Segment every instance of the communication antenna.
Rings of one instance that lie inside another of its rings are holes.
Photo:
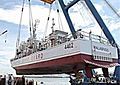
[[[54,32],[54,27],[55,25],[54,18],[52,18],[52,28],[51,26],[52,32]]]
[[[33,27],[33,37],[35,40],[36,36],[36,29],[40,22],[40,21],[41,20],[37,19],[36,18],[35,23]]]

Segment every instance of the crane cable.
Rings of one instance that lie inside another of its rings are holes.
[[[81,3],[86,10],[87,10],[87,14],[89,14],[89,20],[92,21],[91,24],[88,24],[91,26],[95,24],[94,20],[92,16],[94,16],[92,14],[86,5],[82,0]]]
[[[62,21],[59,10],[60,10],[58,3],[58,1],[55,1],[56,6],[58,15],[58,19],[59,29],[62,29],[60,30],[64,31]]]
[[[50,18],[51,11],[52,7],[52,4],[50,4],[48,17],[47,20],[46,27],[45,25],[45,30],[43,36],[43,38],[45,38],[47,31],[48,25]]]
[[[20,43],[20,38],[21,26],[23,15],[24,8],[25,2],[25,0],[23,0],[23,2],[21,12],[19,24],[18,35],[16,45],[16,47],[18,47]]]
[[[33,37],[32,33],[33,27],[33,19],[32,15],[31,4],[30,0],[28,0],[29,2],[29,22],[30,34],[31,39]]]
[[[119,15],[115,8],[113,8],[113,6],[106,0],[104,0],[107,4],[113,11],[120,19],[120,13]]]
[[[84,23],[85,22],[86,24],[86,20],[85,20],[83,15],[80,10],[82,8],[79,8],[79,4],[77,2],[77,5],[76,5],[80,15],[82,18]]]

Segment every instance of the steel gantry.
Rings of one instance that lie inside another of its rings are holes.
[[[106,37],[112,46],[116,47],[117,48],[118,56],[118,64],[120,64],[120,50],[117,44],[112,35],[107,27],[99,14],[94,6],[90,0],[84,0],[89,9],[93,15],[97,22],[101,28]],[[63,0],[58,0],[62,9],[68,24],[70,28],[72,34],[75,39],[76,37],[75,32],[76,32],[74,28],[73,24],[70,18],[68,11],[70,7],[71,7],[79,1],[81,0],[74,0],[67,5],[64,4]],[[116,66],[114,74],[115,78],[119,81],[120,81],[120,66]]]
[[[101,28],[106,37],[112,46],[117,48],[118,56],[118,64],[120,64],[120,50],[117,44],[109,30],[105,24],[101,17],[92,3],[91,0],[84,0],[87,6],[91,12],[94,17]],[[65,4],[63,0],[58,0],[59,3],[61,7],[65,17],[69,26],[71,32],[74,39],[77,38],[76,33],[76,31],[74,27],[68,12],[69,8],[70,8],[74,5],[79,1],[81,0],[74,0],[70,2],[66,5]],[[116,79],[116,80],[120,81],[120,66],[116,66],[114,74],[114,76]],[[51,4],[56,0],[40,0],[45,2]]]

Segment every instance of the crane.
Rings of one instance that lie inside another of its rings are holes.
[[[77,35],[78,31],[76,31],[69,14],[69,9],[81,0],[72,0],[73,1],[70,0],[70,3],[66,4],[65,3],[63,0],[58,0],[59,3],[62,9],[62,10],[67,22],[72,35],[72,38],[75,38],[69,41],[67,37],[65,44],[62,44],[54,45],[55,42],[54,42],[56,38],[50,38],[58,32],[59,32],[61,36],[62,33],[65,37],[68,33],[64,32],[54,31],[49,35],[48,39],[50,42],[50,50],[47,50],[46,44],[47,42],[45,39],[45,44],[43,40],[42,41],[42,46],[41,45],[41,40],[36,46],[34,50],[34,43],[31,43],[31,41],[36,35],[31,39],[28,39],[28,41],[25,41],[29,44],[27,46],[26,43],[22,44],[18,50],[16,50],[17,52],[15,58],[11,59],[11,64],[14,69],[15,69],[17,74],[38,74],[56,74],[63,73],[68,74],[72,75],[73,73],[76,79],[75,81],[72,80],[72,76],[70,79],[71,79],[71,85],[79,85],[74,83],[78,80],[81,74],[80,73],[79,71],[84,69],[87,79],[89,79],[93,77],[93,73],[92,69],[97,68],[102,68],[104,77],[109,77],[108,67],[112,66],[116,66],[116,64],[118,65],[119,62],[120,65],[120,52],[119,48],[117,44],[107,27],[99,14],[91,1],[91,0],[82,0],[83,1],[84,1],[85,5],[89,10],[94,17],[97,22],[105,35],[110,45],[107,43],[107,47],[104,43],[99,42],[95,44],[95,42],[90,39],[91,32],[89,32],[89,36],[90,38],[86,41],[80,36],[80,37]],[[115,75],[114,75],[119,82],[120,80],[120,66],[118,66],[117,66],[115,72]],[[56,0],[40,0],[47,3],[51,4]],[[39,43],[39,49],[36,48]],[[30,20],[32,17],[30,13],[30,15]],[[33,34],[35,33],[35,29],[32,31],[34,31]],[[30,4],[30,0],[29,1],[29,6]],[[32,27],[31,21],[30,24]],[[31,32],[31,28],[30,26],[30,30]],[[81,31],[79,28],[79,32]],[[24,46],[25,48],[25,49],[23,48]],[[117,56],[118,58],[118,59],[116,58]],[[54,26],[54,21],[53,24]],[[44,47],[42,47],[43,46],[44,44]],[[114,54],[116,55],[111,55]],[[26,49],[27,47],[27,51]],[[106,55],[107,53],[107,57]]]
[[[117,44],[109,30],[105,24],[101,17],[92,3],[91,0],[84,0],[89,9],[93,15],[97,22],[101,28],[106,37],[112,46],[117,48],[118,56],[118,64],[120,64],[120,50]],[[74,5],[79,1],[81,0],[74,0],[69,3],[70,4],[65,5],[63,0],[58,0],[59,3],[61,7],[65,17],[69,26],[71,32],[75,40],[76,36],[77,37],[75,33],[76,33],[75,29],[71,20],[68,12],[69,8],[70,8]],[[115,70],[114,75],[116,78],[116,80],[120,81],[120,66],[116,66]],[[45,2],[51,4],[56,0],[40,0]]]

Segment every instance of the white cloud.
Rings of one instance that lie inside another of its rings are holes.
[[[120,16],[120,9],[118,9],[118,13]]]
[[[35,5],[33,5],[32,8],[32,12],[34,20],[36,19],[40,19],[40,24],[38,29],[36,30],[38,31],[43,33],[44,32],[47,20],[49,11],[49,9],[43,6]],[[6,10],[1,8],[0,9],[0,19],[3,20],[17,24],[19,24],[20,17],[21,11],[21,6],[17,6],[13,9]],[[84,27],[92,23],[92,24],[96,24],[93,22],[94,20],[95,21],[94,19],[92,22],[92,20],[90,20],[90,17],[92,17],[92,19],[94,18],[91,16],[92,15],[87,13],[86,15],[84,12],[83,16],[85,17],[81,17],[81,15],[73,13],[71,14],[72,16],[72,18],[76,27],[78,27],[82,25],[82,27]],[[22,24],[28,26],[29,22],[28,5],[25,5],[24,11],[23,13],[23,17]],[[57,13],[56,11],[52,10],[51,14],[51,18],[55,18],[56,25],[58,25],[57,18],[58,18]],[[67,28],[66,32],[67,31],[69,30],[64,16],[61,12],[62,17],[61,15],[62,19],[62,23],[64,23],[64,26],[65,30]],[[103,10],[102,6],[97,4],[95,4],[96,7],[99,12]],[[114,27],[112,27],[112,29],[113,31],[116,25],[116,28],[120,26],[119,25],[118,23],[113,23],[115,22],[111,23],[112,25],[113,26],[114,24]],[[49,32],[51,29],[51,24],[49,24]],[[87,17],[85,21],[85,18],[84,20],[81,18],[84,18]],[[78,17],[79,15],[80,17],[80,18]],[[105,16],[108,17],[110,16]],[[51,19],[50,22],[52,21]],[[97,28],[99,27],[98,25]],[[77,7],[76,8],[77,10]],[[105,17],[104,18],[105,20]],[[96,32],[96,29],[95,30]]]
[[[0,56],[2,54],[4,56],[8,58],[12,58],[14,55],[13,51],[7,51],[7,48],[6,51],[2,50],[4,51],[0,51]]]
[[[44,32],[48,16],[49,12],[49,9],[45,7],[36,5],[34,5],[33,4],[32,9],[33,20],[34,18],[33,22],[35,19],[39,19],[40,21],[40,23],[38,27],[37,31],[42,32]],[[3,21],[11,22],[17,24],[19,24],[21,11],[21,6],[17,6],[13,9],[10,9],[8,10],[0,8],[0,20],[5,20]],[[23,17],[22,21],[22,25],[28,26],[29,24],[29,15],[28,6],[27,4],[24,8]],[[51,25],[52,19],[53,18],[55,18],[56,25],[58,25],[58,23],[56,17],[58,18],[57,12],[53,10],[52,10],[51,14],[50,23],[48,27],[49,27],[49,31],[48,29],[49,32],[51,30],[51,26],[52,24]],[[63,17],[65,16],[62,15],[62,19],[63,23],[66,23],[67,24],[65,19]],[[66,28],[66,25],[63,26]]]
[[[98,12],[102,11],[103,9],[102,5],[96,4],[95,5],[95,6]]]
[[[20,15],[18,8],[20,7],[16,7],[16,8],[8,10],[9,9],[4,9],[0,8],[0,20],[4,20],[9,22],[18,23],[19,22],[17,17],[19,16],[19,13]]]
[[[10,74],[9,73],[15,74],[15,70],[11,67],[10,61],[11,57],[12,59],[14,55],[14,51],[10,51],[4,50],[2,51],[0,51],[0,54],[3,54],[1,55],[0,56],[0,69],[1,67],[0,73],[3,74],[8,74],[6,73]]]

